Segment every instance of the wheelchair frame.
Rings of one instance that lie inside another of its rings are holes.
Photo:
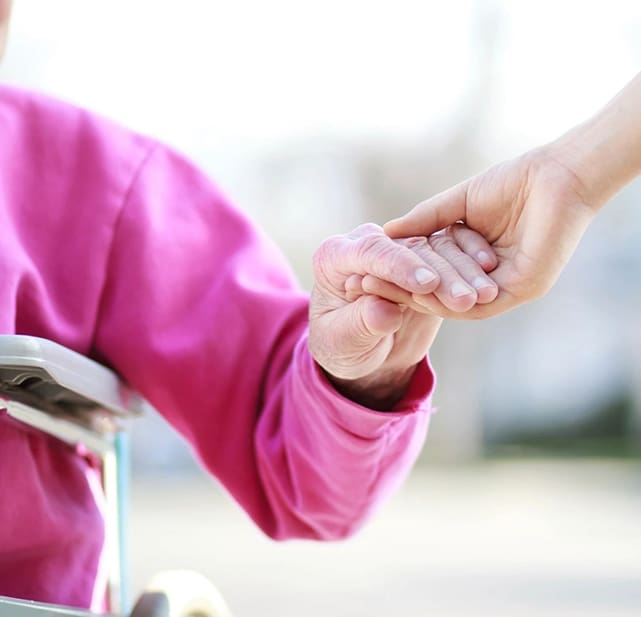
[[[105,548],[109,565],[108,590],[108,610],[112,613],[124,614],[130,608],[126,582],[128,577],[127,562],[126,510],[129,470],[128,440],[121,421],[140,415],[144,407],[144,401],[122,385],[115,374],[101,365],[71,350],[45,339],[19,335],[0,335],[0,408],[18,422],[46,433],[73,446],[83,448],[100,460],[106,505],[105,520]],[[86,612],[34,602],[0,597],[0,617],[16,617],[20,615],[86,615]]]

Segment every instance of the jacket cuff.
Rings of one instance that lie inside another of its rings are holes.
[[[301,380],[297,386],[306,391],[306,396],[310,402],[314,400],[321,403],[321,407],[339,424],[350,432],[365,437],[375,437],[395,423],[405,424],[404,418],[414,423],[416,415],[428,415],[433,411],[431,400],[435,385],[435,376],[427,356],[417,366],[403,398],[389,411],[377,411],[363,406],[345,397],[338,392],[314,360],[308,348],[308,339],[306,335],[301,338],[295,350],[295,361],[301,370],[295,371]]]

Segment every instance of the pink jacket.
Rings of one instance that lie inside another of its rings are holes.
[[[373,412],[339,396],[325,379],[308,353],[306,334],[308,298],[297,285],[282,255],[192,164],[168,148],[73,107],[32,94],[0,86],[0,333],[23,333],[49,338],[109,365],[146,397],[191,444],[200,460],[269,536],[280,539],[295,537],[329,540],[345,537],[358,528],[382,500],[401,483],[418,454],[426,434],[434,378],[427,362],[419,367],[407,396],[392,413]],[[100,503],[90,462],[60,443],[0,418],[0,594],[80,606],[100,606],[104,592],[101,562],[103,535]]]

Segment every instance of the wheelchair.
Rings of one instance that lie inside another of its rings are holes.
[[[69,444],[82,447],[97,457],[101,464],[102,484],[106,501],[106,549],[110,566],[107,603],[108,615],[138,617],[231,617],[231,611],[216,588],[204,577],[192,571],[170,571],[160,573],[151,580],[131,611],[127,590],[126,509],[129,469],[126,424],[144,412],[146,402],[124,385],[112,371],[86,357],[49,340],[25,335],[0,335],[0,407],[14,420],[46,433]],[[0,596],[0,617],[92,617],[93,613],[75,608]]]

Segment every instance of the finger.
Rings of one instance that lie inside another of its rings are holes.
[[[416,304],[413,300],[412,294],[400,288],[393,284],[369,275],[363,277],[359,275],[352,275],[345,282],[346,301],[353,302],[364,295],[374,295],[386,300],[396,303],[403,312],[410,306],[420,312],[427,312],[422,306]]]
[[[426,295],[420,295],[414,294],[414,303],[424,306],[427,311],[444,319],[467,320],[478,320],[490,318],[515,307],[515,298],[506,292],[499,290],[498,296],[493,302],[486,304],[477,304],[467,311],[463,312],[453,311],[443,306],[441,302],[435,301],[434,294]]]
[[[462,223],[457,223],[448,227],[447,231],[453,235],[454,239],[461,250],[481,265],[485,272],[490,272],[497,267],[498,263],[497,257],[493,249],[489,243],[482,235],[468,227]]]
[[[422,313],[428,312],[424,307],[416,304],[413,300],[412,294],[402,289],[391,283],[376,278],[370,275],[363,277],[357,275],[353,275],[347,279],[345,284],[346,300],[352,303],[364,295],[375,295],[381,298],[397,304],[402,312],[410,308]]]
[[[409,309],[422,314],[432,314],[440,317],[445,316],[450,317],[455,313],[443,305],[434,294],[421,295],[417,294],[411,294],[399,288],[394,285],[368,275],[362,278],[362,291],[369,295],[377,296],[381,298],[397,304],[402,311]],[[420,298],[420,303],[416,300]]]
[[[427,312],[442,317],[460,319],[461,312],[451,310],[444,306],[434,294],[420,295],[413,294],[412,300],[413,302],[412,306],[417,306],[422,308],[418,312]],[[467,315],[470,311],[468,311],[463,314]]]
[[[347,301],[350,302],[354,301],[364,294],[363,285],[362,287],[363,276],[354,274],[348,277],[345,282],[345,296]]]
[[[514,277],[519,275],[514,270],[512,263],[508,261],[500,261],[499,265],[491,274],[499,290],[497,297],[491,302],[487,304],[478,304],[465,313],[455,312],[433,302],[432,295],[414,295],[414,302],[423,306],[430,312],[443,318],[471,320],[486,319],[500,314],[524,303],[524,297],[507,290],[513,288]]]
[[[378,285],[379,290],[385,290],[389,296],[385,295],[375,294],[392,301],[400,303],[396,298],[404,298],[409,301],[411,298],[411,293],[403,290],[395,284],[371,275],[366,275],[366,277],[372,280],[376,279],[379,283]],[[354,240],[374,236],[380,236],[387,238],[383,231],[383,228],[373,223],[366,223],[359,226],[347,235]],[[416,242],[427,242],[427,238],[422,236],[413,240]],[[426,276],[426,273],[421,273],[423,278]],[[398,243],[404,247],[404,242]]]
[[[466,218],[466,212],[467,190],[469,181],[465,181],[417,205],[409,212],[400,218],[394,219],[386,223],[383,228],[386,234],[394,238],[421,235],[428,236],[433,233]]]
[[[456,312],[468,311],[477,301],[477,293],[474,287],[467,282],[459,273],[456,268],[434,250],[427,241],[420,238],[410,238],[399,241],[407,245],[434,270],[439,274],[440,285],[432,292],[436,297],[446,308]],[[457,248],[457,257],[465,255]],[[477,265],[478,270],[482,272],[481,268]]]
[[[397,243],[381,232],[369,230],[362,235],[344,236],[335,236],[323,242],[314,255],[314,267],[316,280],[327,279],[337,275],[347,278],[355,274],[362,276],[369,274],[392,283],[410,292],[429,293],[439,285],[438,274],[414,252],[402,244]],[[344,288],[344,280],[339,285]]]
[[[487,275],[479,264],[472,258],[460,249],[448,227],[447,232],[430,236],[429,241],[431,248],[448,263],[460,276],[469,285],[476,290],[478,303],[485,304],[494,300],[498,293],[498,288],[495,282]]]
[[[403,311],[409,308],[421,313],[426,313],[430,312],[423,306],[415,302],[412,294],[400,288],[393,284],[367,274],[361,281],[362,291],[367,294],[376,296],[397,304]]]
[[[366,338],[377,339],[392,334],[400,329],[402,325],[402,312],[396,304],[373,296],[367,296],[355,306],[357,313],[357,322],[361,322],[362,333]]]

